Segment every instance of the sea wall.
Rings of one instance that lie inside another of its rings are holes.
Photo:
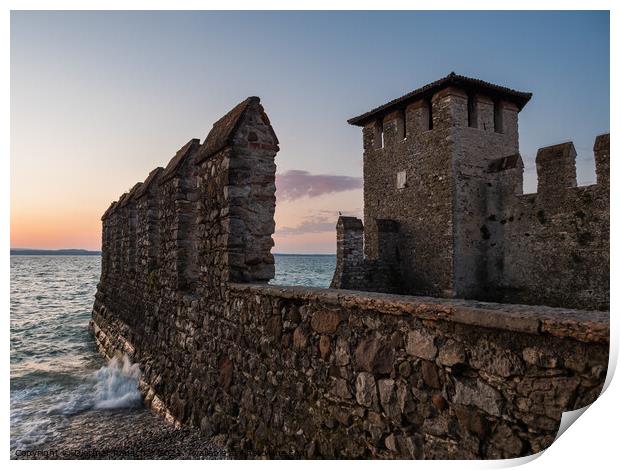
[[[109,357],[122,350],[141,364],[148,392],[147,403],[153,402],[173,421],[199,426],[208,435],[225,434],[232,449],[260,452],[272,456],[309,457],[450,458],[476,459],[517,457],[541,451],[553,443],[563,411],[577,409],[592,403],[600,392],[606,374],[608,349],[608,322],[606,314],[539,307],[516,306],[335,290],[230,283],[224,301],[184,295],[173,310],[149,312],[150,322],[158,321],[157,333],[142,337],[97,300],[93,317],[97,341]]]
[[[274,457],[498,458],[528,455],[548,447],[556,435],[562,412],[590,404],[600,393],[606,375],[609,344],[609,313],[358,292],[345,290],[270,286],[265,282],[274,276],[271,236],[274,230],[276,137],[258,98],[248,98],[216,123],[203,144],[192,138],[163,169],[157,169],[110,206],[102,218],[102,273],[94,304],[91,326],[97,346],[107,357],[124,353],[140,364],[145,402],[172,422],[197,426],[207,435],[225,435],[230,450]]]

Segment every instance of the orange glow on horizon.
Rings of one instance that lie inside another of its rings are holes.
[[[70,248],[80,248],[94,250],[101,250],[101,226],[100,215],[94,213],[66,213],[44,214],[11,214],[11,248],[17,248],[55,249]]]
[[[11,232],[11,248],[50,249],[78,249],[101,250],[101,216],[113,198],[108,194],[113,192],[107,187],[99,193],[68,185],[55,187],[55,192],[46,195],[38,194],[32,195],[30,191],[23,187],[13,187],[10,234]],[[362,198],[361,190],[356,189],[335,194],[326,194],[317,197],[278,201],[275,215],[276,231],[273,235],[275,245],[271,253],[336,253],[336,223],[338,211],[330,209],[335,206],[341,208],[356,208]],[[83,197],[79,198],[73,196],[73,192],[83,191]],[[351,209],[348,213],[359,215],[360,209]]]

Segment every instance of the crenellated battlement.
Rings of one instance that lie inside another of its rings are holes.
[[[536,155],[536,170],[538,183],[536,192],[525,195],[529,198],[535,197],[546,198],[548,203],[561,204],[563,199],[569,196],[574,189],[597,185],[608,188],[609,182],[609,140],[610,134],[603,134],[596,137],[593,148],[597,181],[585,186],[578,186],[576,165],[577,153],[572,141],[540,148]],[[489,163],[487,170],[490,174],[497,173],[498,180],[496,184],[505,186],[507,191],[512,192],[517,195],[523,195],[522,177],[524,169],[523,161],[519,153],[496,159]],[[516,178],[510,172],[520,173],[520,177]]]
[[[381,259],[379,220],[390,220],[399,225],[398,237],[392,237],[393,265],[399,265],[399,292],[404,293],[540,304],[591,309],[608,308],[609,274],[607,267],[609,255],[609,134],[598,136],[594,145],[597,184],[578,188],[576,176],[576,152],[572,142],[541,148],[537,153],[538,192],[523,196],[523,162],[519,152],[518,115],[533,95],[453,73],[348,121],[363,128],[364,160],[364,252],[366,260]],[[353,287],[377,289],[367,282]]]
[[[124,282],[128,287],[120,294],[102,291],[110,305],[130,304],[136,306],[129,317],[123,318],[128,324],[140,324],[144,303],[148,301],[148,291],[159,288],[172,299],[177,293],[195,291],[202,286],[217,286],[230,281],[264,282],[273,277],[272,234],[274,230],[273,214],[275,209],[275,165],[273,160],[278,149],[277,140],[258,98],[250,96],[215,123],[202,145],[199,139],[191,139],[177,151],[165,167],[155,168],[144,181],[136,184],[108,208],[102,216],[103,227],[102,248],[103,253],[102,280],[110,280],[109,284]],[[261,200],[260,210],[253,212],[245,210],[248,200]]]
[[[566,188],[572,188],[577,186],[576,169],[576,151],[572,142],[560,144],[539,149],[536,156],[536,166],[538,178],[538,193],[543,197],[556,197],[564,193]]]
[[[596,173],[597,177],[597,184],[602,187],[609,188],[610,176],[610,134],[608,133],[597,136],[593,149],[594,153]]]
[[[450,74],[442,79],[419,89],[376,109],[355,118],[349,119],[349,123],[363,127],[365,155],[379,150],[402,146],[404,141],[417,138],[428,131],[444,131],[454,128],[464,128],[503,135],[508,139],[516,140],[518,132],[518,113],[530,98],[531,94],[512,90],[454,74]]]
[[[511,165],[510,159],[500,159],[493,162],[490,171],[495,177],[493,184],[497,189],[494,203],[485,224],[488,229],[490,247],[488,251],[487,279],[493,282],[493,300],[512,302],[544,303],[560,305],[577,305],[603,309],[609,308],[609,134],[597,136],[594,147],[597,176],[597,183],[585,186],[576,186],[576,152],[572,141],[538,149],[536,161],[538,177],[537,193],[521,195],[523,169],[522,162]]]

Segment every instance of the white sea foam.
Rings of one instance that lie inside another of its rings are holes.
[[[108,365],[101,368],[94,374],[96,379],[94,409],[100,409],[131,408],[140,406],[142,402],[142,398],[138,386],[141,373],[138,364],[133,364],[125,354],[120,361],[117,357],[112,359]]]
[[[121,358],[114,358],[105,366],[93,373],[89,380],[72,390],[58,395],[56,402],[48,408],[47,414],[58,414],[69,416],[91,409],[111,409],[140,407],[142,403],[142,398],[138,388],[139,381],[141,374],[138,364],[132,364],[129,358],[125,355]]]
[[[115,358],[88,377],[82,384],[71,390],[62,390],[58,386],[45,384],[30,389],[13,392],[11,398],[11,427],[19,429],[19,433],[11,433],[11,448],[34,448],[53,440],[64,420],[93,409],[102,410],[136,408],[142,406],[142,399],[138,386],[141,374],[138,364],[132,364],[127,355],[120,358]],[[31,406],[24,406],[30,396],[37,396],[43,393],[38,389],[45,389],[52,401],[34,401]],[[21,407],[14,408],[14,403],[24,403]],[[65,417],[59,421],[54,415]],[[45,403],[43,411],[39,406]]]

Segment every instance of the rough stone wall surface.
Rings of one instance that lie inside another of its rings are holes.
[[[451,180],[452,164],[450,148],[451,129],[443,126],[429,130],[429,102],[418,102],[408,107],[404,116],[406,134],[402,140],[396,138],[395,120],[383,122],[384,146],[380,147],[373,138],[371,123],[364,128],[364,210],[365,231],[364,248],[366,259],[378,259],[378,233],[376,219],[398,220],[400,235],[399,251],[400,261],[400,273],[405,293],[414,293],[411,286],[415,286],[415,294],[451,295],[453,288],[452,264],[453,256],[452,231],[452,185]],[[448,96],[433,102],[433,122],[437,122],[445,102],[452,98]],[[405,172],[406,181],[404,188],[397,188],[397,176],[398,172]]]
[[[232,448],[263,453],[275,457],[355,457],[449,459],[508,458],[539,452],[553,443],[563,411],[580,408],[596,400],[605,379],[608,349],[608,318],[606,313],[484,303],[334,290],[229,283],[224,299],[182,295],[175,306],[147,311],[147,324],[158,322],[158,330],[142,337],[97,299],[93,319],[98,345],[110,356],[122,350],[141,363],[148,398],[173,421],[199,426],[206,435],[225,434]]]
[[[482,93],[467,93],[454,85],[435,92],[430,100],[418,99],[401,110],[373,115],[363,128],[364,156],[364,265],[380,258],[377,220],[388,219],[399,223],[399,234],[395,242],[399,264],[398,283],[392,283],[392,292],[592,309],[607,309],[609,304],[609,134],[598,136],[595,145],[597,185],[577,188],[574,146],[570,143],[540,149],[537,156],[538,192],[534,195],[523,195],[523,164],[519,154],[518,131],[518,106],[506,99],[490,98]],[[374,291],[387,291],[382,283],[359,282],[346,287]],[[336,275],[348,269],[337,267]]]
[[[257,98],[249,98],[216,123],[202,146],[194,139],[183,147],[165,168],[114,203],[103,216],[102,273],[95,300],[91,325],[98,347],[108,357],[124,352],[141,365],[145,402],[171,422],[195,425],[208,435],[224,434],[233,449],[253,451],[276,457],[496,458],[526,455],[548,447],[556,435],[562,411],[583,407],[597,398],[606,377],[609,335],[608,312],[573,310],[355,292],[335,289],[285,288],[263,284],[273,275],[272,243],[277,139]],[[376,224],[374,261],[397,257],[393,238],[401,232],[400,224],[380,219]],[[353,245],[360,260],[359,224]]]
[[[489,299],[505,302],[543,303],[549,305],[605,310],[609,309],[609,192],[608,184],[609,134],[598,137],[594,146],[596,163],[604,168],[597,174],[598,184],[577,188],[575,181],[575,152],[572,142],[539,150],[537,160],[540,174],[551,173],[557,176],[554,180],[550,175],[536,194],[517,195],[512,191],[505,195],[499,211],[488,215],[486,224],[492,234],[497,226],[503,226],[503,249],[496,253],[494,269],[500,272],[496,279],[490,279]],[[495,237],[491,235],[487,243],[493,243]],[[496,178],[504,177],[500,171]]]
[[[493,125],[493,104],[479,98],[478,107],[482,108],[483,103],[491,109],[485,114],[490,115],[490,124],[485,121],[486,128],[481,126],[475,128],[467,126],[466,114],[458,121],[463,124],[453,128],[453,173],[452,177],[454,193],[453,209],[454,281],[454,295],[463,298],[475,298],[484,299],[488,288],[487,258],[490,245],[498,242],[498,237],[489,243],[485,224],[489,215],[489,207],[495,202],[497,192],[495,187],[489,184],[491,176],[488,172],[489,164],[498,156],[503,157],[518,154],[518,144],[514,137],[516,130],[504,133],[495,132]]]
[[[337,259],[335,272],[331,284],[331,288],[344,289],[357,288],[365,284],[365,274],[363,244],[364,228],[361,220],[354,217],[340,216],[336,225],[337,243]]]
[[[336,267],[330,287],[342,289],[357,289],[376,292],[395,293],[400,290],[400,260],[398,252],[399,235],[399,227],[397,223],[391,220],[379,219],[375,221],[377,252],[377,259],[365,259],[363,249],[364,227],[361,220],[354,217],[340,216],[337,225],[337,258]]]

